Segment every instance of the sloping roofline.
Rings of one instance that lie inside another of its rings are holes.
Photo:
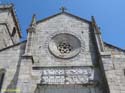
[[[104,42],[104,44],[111,47],[119,50],[123,52],[125,52],[125,50],[116,46],[113,45],[106,42]]]
[[[43,19],[36,22],[36,24],[38,24],[45,21],[55,17],[59,15],[64,14],[71,16],[77,19],[88,23],[93,23],[90,21],[85,19],[78,16],[72,14],[65,11],[63,12],[61,12],[56,14]],[[117,49],[121,51],[125,52],[125,50],[114,45],[104,42],[104,44],[108,45],[109,46]]]
[[[0,53],[1,52],[8,49],[12,48],[19,45],[23,43],[26,43],[28,41],[26,40],[23,41],[18,43],[14,45],[12,45],[2,49],[0,49]]]
[[[43,19],[36,22],[38,24],[45,21],[55,17],[59,15],[64,14],[71,16],[79,20],[83,21],[87,23],[91,23],[91,21],[84,19],[80,17],[79,17],[67,12],[61,12],[56,14]]]

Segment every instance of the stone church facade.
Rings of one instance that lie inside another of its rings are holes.
[[[13,5],[9,4],[10,5],[0,5],[0,93],[125,93],[125,50],[121,49],[117,47],[107,43],[102,40],[101,33],[96,23],[94,17],[92,17],[91,21],[84,19],[63,11],[60,13],[51,16],[42,20],[36,20],[35,16],[34,14],[30,25],[27,31],[27,40],[20,42],[21,33],[18,20],[17,20]]]

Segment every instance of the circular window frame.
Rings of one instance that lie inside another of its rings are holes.
[[[49,50],[51,53],[52,54],[57,57],[63,59],[67,59],[72,58],[78,55],[81,49],[81,44],[80,39],[73,35],[69,33],[61,33],[57,34],[50,38],[52,39],[50,40],[48,46]],[[73,43],[74,41],[75,45],[71,44],[71,47],[73,47],[73,50],[70,51],[70,53],[66,53],[62,54],[60,52],[57,48],[57,45],[55,44],[56,40],[58,43],[58,38],[60,41],[59,36],[61,39],[61,36],[65,39],[67,40],[67,38],[69,38],[71,39],[67,42]],[[62,36],[66,36],[66,38],[65,38]]]

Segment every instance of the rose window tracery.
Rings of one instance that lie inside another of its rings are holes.
[[[60,52],[62,54],[66,54],[71,52],[72,48],[72,46],[67,42],[63,42],[59,43],[59,45],[57,47],[57,48]]]
[[[79,54],[81,47],[81,43],[79,39],[73,35],[66,33],[61,33],[59,34],[58,34],[53,37],[52,38],[50,42],[49,43],[49,49],[52,54],[57,57],[62,58],[71,58],[77,55],[78,54]]]

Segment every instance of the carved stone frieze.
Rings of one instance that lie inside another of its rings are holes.
[[[44,84],[88,84],[90,80],[91,81],[94,80],[94,71],[93,69],[89,67],[85,67],[85,68],[83,67],[78,68],[80,67],[74,67],[76,68],[43,68],[41,71],[41,75],[42,73],[41,78],[41,83]]]

